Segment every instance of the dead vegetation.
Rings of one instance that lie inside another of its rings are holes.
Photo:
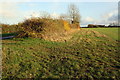
[[[71,28],[74,26],[74,27],[77,25],[69,24],[69,22],[61,19],[55,19],[41,18],[43,19],[39,18],[32,18],[27,20],[24,21],[24,22],[17,24],[21,27],[21,31],[19,31],[19,35],[15,37],[19,38],[28,37],[39,38],[51,41],[66,41],[70,39],[71,38],[71,34],[75,32],[77,29],[78,28],[73,28],[75,29]]]

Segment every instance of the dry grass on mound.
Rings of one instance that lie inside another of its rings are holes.
[[[70,30],[63,33],[55,33],[54,35],[48,36],[45,37],[45,40],[53,41],[58,42],[65,42],[70,40],[74,34],[78,32],[80,30],[78,29],[70,29]]]
[[[52,20],[54,19],[49,19],[43,18],[45,19],[37,18],[33,18],[31,19],[25,20],[24,22],[19,24],[22,29],[17,37],[27,37],[40,38],[53,41],[62,41],[66,39],[66,36],[70,34],[73,30],[72,31],[70,25],[67,21],[58,19]]]

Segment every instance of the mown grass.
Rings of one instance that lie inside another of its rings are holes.
[[[2,46],[3,54],[2,52],[3,58],[3,70],[2,77],[5,78],[33,78],[37,80],[37,79],[44,78],[63,78],[61,79],[76,78],[93,80],[100,79],[104,80],[109,79],[114,79],[118,80],[120,79],[119,74],[120,76],[120,55],[118,52],[118,43],[120,43],[115,40],[113,40],[99,33],[92,31],[88,29],[82,29],[77,32],[78,33],[73,34],[73,36],[69,41],[65,42],[55,42],[44,40],[37,38],[22,38],[6,40],[3,40],[3,48]]]
[[[120,33],[118,33],[119,28],[87,28],[93,30],[94,30],[106,35],[115,40],[119,40],[119,37],[118,37],[120,34]]]

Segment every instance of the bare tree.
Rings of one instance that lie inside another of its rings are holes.
[[[70,4],[68,8],[68,13],[72,24],[76,23],[80,23],[80,17],[79,10],[75,4]]]

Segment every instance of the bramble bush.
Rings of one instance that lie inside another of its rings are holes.
[[[25,20],[22,24],[21,22],[20,25],[18,26],[20,26],[22,30],[18,36],[16,37],[31,37],[40,38],[44,38],[46,35],[48,37],[55,34],[59,34],[63,33],[68,30],[70,30],[70,27],[68,22],[60,19],[55,19],[41,18],[33,18]]]
[[[67,31],[71,29],[69,28],[71,28],[69,23],[67,21],[63,20],[64,25],[64,29]]]

